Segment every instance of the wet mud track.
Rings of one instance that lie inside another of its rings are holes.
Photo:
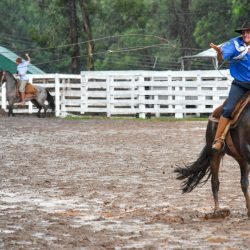
[[[0,122],[0,249],[250,249],[250,221],[247,217],[244,198],[240,186],[240,172],[236,163],[231,157],[225,157],[220,170],[220,199],[222,207],[230,208],[231,214],[228,218],[208,220],[204,218],[206,214],[212,212],[213,204],[210,182],[190,193],[182,196],[180,189],[180,182],[176,180],[172,170],[175,165],[194,161],[204,146],[206,122],[156,122],[133,120],[68,120],[51,118],[39,119],[35,117],[20,117],[10,118],[2,116]]]

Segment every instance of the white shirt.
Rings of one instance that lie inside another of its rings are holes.
[[[17,70],[19,75],[20,75],[20,80],[27,80],[29,79],[27,75],[26,74],[28,69],[28,65],[31,63],[29,61],[25,61],[23,62],[17,66]]]

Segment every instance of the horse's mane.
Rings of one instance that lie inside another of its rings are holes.
[[[15,79],[15,78],[11,72],[7,70],[5,70],[5,75],[7,72],[8,75]]]

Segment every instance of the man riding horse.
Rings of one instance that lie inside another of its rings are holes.
[[[213,218],[227,216],[230,214],[230,210],[221,210],[219,203],[219,168],[222,157],[227,154],[233,157],[239,163],[241,177],[240,178],[241,188],[245,198],[248,218],[250,218],[250,196],[248,190],[249,185],[250,159],[250,127],[249,123],[250,117],[250,105],[248,105],[249,97],[244,94],[250,90],[250,21],[246,21],[243,26],[235,31],[242,35],[231,40],[220,47],[212,43],[209,45],[217,51],[217,57],[219,61],[226,60],[230,60],[230,72],[234,79],[232,83],[228,98],[222,108],[222,114],[219,106],[213,113],[213,115],[221,113],[217,129],[214,121],[212,117],[208,121],[206,132],[206,143],[201,152],[197,160],[189,164],[185,164],[185,167],[177,166],[174,171],[177,173],[177,179],[182,180],[182,190],[184,194],[190,192],[197,186],[205,183],[211,176],[211,184],[214,201],[214,213],[208,214],[208,218]],[[243,102],[246,106],[243,105],[244,111],[241,113],[236,113],[240,110],[237,102],[244,96]],[[233,127],[229,128],[232,123]],[[239,116],[241,117],[237,120]],[[226,138],[226,143],[224,142]]]
[[[222,114],[221,114],[213,145],[212,147],[214,151],[220,151],[224,145],[224,140],[228,130],[229,130],[231,118],[232,113],[236,105],[246,92],[250,90],[250,21],[246,21],[241,28],[235,30],[235,32],[240,33],[241,36],[232,39],[220,47],[212,43],[211,42],[210,46],[217,51],[217,58],[219,62],[226,60],[230,62],[230,73],[234,79],[231,86],[228,98],[223,108]]]

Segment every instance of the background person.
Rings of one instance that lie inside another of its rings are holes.
[[[17,69],[17,74],[20,78],[20,84],[19,89],[21,100],[20,104],[21,103],[23,106],[25,103],[25,89],[26,85],[28,82],[28,76],[25,74],[27,74],[28,66],[29,65],[31,60],[29,56],[29,54],[25,54],[27,59],[27,61],[23,61],[21,57],[19,57],[16,59]]]

